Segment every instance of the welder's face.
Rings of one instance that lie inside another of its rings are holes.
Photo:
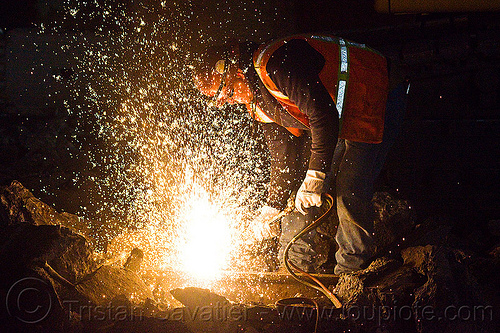
[[[211,73],[205,73],[201,72],[203,73],[198,73],[194,75],[194,82],[197,89],[203,94],[209,97],[214,97],[217,92],[222,80],[222,74],[210,72]]]
[[[237,73],[236,77],[232,83],[232,86],[229,94],[227,98],[227,102],[231,104],[249,104],[252,100],[252,93],[245,77],[241,73]]]
[[[233,104],[247,104],[251,102],[252,98],[252,94],[247,82],[243,74],[231,72],[225,75],[215,72],[208,73],[198,73],[194,78],[195,84],[199,91],[205,95],[213,98],[213,106],[220,108],[226,103]]]

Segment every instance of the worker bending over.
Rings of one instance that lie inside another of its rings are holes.
[[[211,47],[203,53],[195,66],[194,81],[197,88],[204,94],[212,97],[215,106],[220,107],[227,103],[245,104],[252,117],[261,123],[271,158],[271,180],[267,202],[254,222],[262,230],[269,230],[268,221],[284,209],[291,193],[296,191],[295,203],[296,211],[282,219],[280,238],[280,258],[288,241],[313,219],[322,203],[321,194],[330,191],[335,194],[339,224],[335,236],[337,244],[335,274],[348,273],[362,269],[368,265],[376,252],[374,233],[372,198],[374,182],[380,172],[389,148],[396,139],[404,111],[406,87],[403,82],[389,93],[387,59],[376,51],[364,45],[333,36],[320,34],[302,34],[274,40],[260,45],[251,42],[235,43],[219,47]],[[328,252],[321,248],[320,234],[314,230],[291,247],[289,257],[294,264],[307,272],[318,272],[325,264]],[[263,232],[262,237],[277,236]]]

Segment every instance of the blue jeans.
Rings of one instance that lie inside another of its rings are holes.
[[[330,242],[328,238],[320,234],[318,227],[307,233],[295,241],[288,252],[290,261],[303,270],[307,272],[316,272],[327,261]],[[285,248],[294,236],[298,234],[301,230],[320,216],[320,208],[316,207],[312,207],[306,210],[308,214],[304,215],[296,210],[285,216],[281,222],[281,227],[282,231],[279,240],[279,249],[278,256],[281,264],[283,261]]]
[[[334,274],[354,272],[368,265],[376,250],[374,234],[374,210],[371,202],[374,183],[382,168],[389,150],[395,141],[399,133],[403,119],[406,103],[407,83],[402,83],[389,93],[386,109],[383,140],[381,144],[371,144],[339,139],[334,154],[331,172],[327,178],[331,193],[335,193],[339,225],[336,232],[335,239],[339,247],[335,255],[336,263]],[[316,271],[326,260],[327,252],[324,248],[325,240],[314,230],[295,243],[289,251],[289,257],[292,262],[302,269],[308,271]],[[318,213],[317,208],[312,208],[305,216],[298,212],[294,212],[283,218],[279,257],[282,263],[284,249],[288,243],[296,234],[317,217]]]

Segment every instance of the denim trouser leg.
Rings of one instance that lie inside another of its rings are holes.
[[[332,165],[332,172],[327,177],[326,184],[334,184],[339,222],[335,238],[340,249],[335,254],[336,261],[335,274],[359,270],[368,264],[376,249],[373,232],[373,207],[371,202],[374,183],[381,170],[388,152],[398,135],[404,113],[406,98],[406,84],[401,84],[390,93],[387,104],[384,131],[383,142],[379,144],[362,143],[339,139],[334,154]],[[326,261],[328,250],[324,248],[330,243],[322,238],[315,229],[294,243],[289,252],[289,259],[300,268],[306,271],[315,271]],[[318,209],[314,207],[309,209],[305,216],[296,211],[284,217],[281,223],[282,229],[280,240],[279,260],[283,262],[284,249],[290,240],[307,225],[318,217]]]
[[[290,261],[303,270],[307,272],[315,272],[320,266],[326,262],[328,254],[328,240],[323,238],[318,232],[317,229],[313,229],[295,241],[288,252]],[[279,239],[279,243],[280,247],[278,255],[281,264],[283,263],[284,251],[290,240],[320,215],[320,209],[317,207],[312,207],[307,210],[306,216],[296,210],[283,218],[281,224],[282,228],[282,232]]]
[[[334,274],[347,273],[364,268],[375,253],[376,248],[374,236],[372,196],[374,183],[380,172],[385,161],[388,151],[393,144],[399,133],[404,113],[406,101],[406,84],[401,84],[389,94],[386,111],[384,134],[382,144],[372,144],[356,142],[345,140],[339,140],[334,156],[333,171],[336,175],[335,180],[336,188],[337,210],[339,221],[336,237],[339,248],[335,256],[337,263]]]
[[[335,177],[336,185],[337,211],[339,224],[335,238],[340,248],[335,255],[337,263],[335,270],[336,274],[358,270],[370,259],[374,252],[373,229],[373,211],[371,203],[374,179],[373,174],[373,163],[377,158],[381,145],[360,143],[343,140],[339,140],[335,152],[336,160],[334,164],[334,170],[338,170]],[[317,270],[327,259],[328,249],[324,249],[322,240],[316,229],[314,229],[297,240],[291,247],[289,251],[289,258],[295,265],[304,270],[310,272]],[[319,216],[317,207],[312,207],[307,210],[307,215],[303,215],[296,210],[283,218],[281,223],[282,231],[280,238],[279,260],[283,262],[284,249],[290,240],[307,225],[311,223]]]
[[[343,140],[344,151],[336,177],[336,190],[337,212],[339,219],[339,224],[336,235],[336,239],[339,248],[335,256],[337,263],[335,270],[335,274],[359,270],[373,256],[375,249],[373,230],[373,212],[371,201],[373,191],[374,175],[373,169],[375,161],[380,150],[380,145],[354,142]]]

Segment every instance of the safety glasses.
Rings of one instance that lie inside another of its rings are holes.
[[[221,75],[221,81],[218,88],[216,92],[209,103],[209,106],[211,106],[219,108],[223,106],[228,100],[233,97],[234,93],[233,81],[236,74],[237,68],[236,63],[230,60],[227,54],[224,59],[217,62],[215,66],[215,71]]]

